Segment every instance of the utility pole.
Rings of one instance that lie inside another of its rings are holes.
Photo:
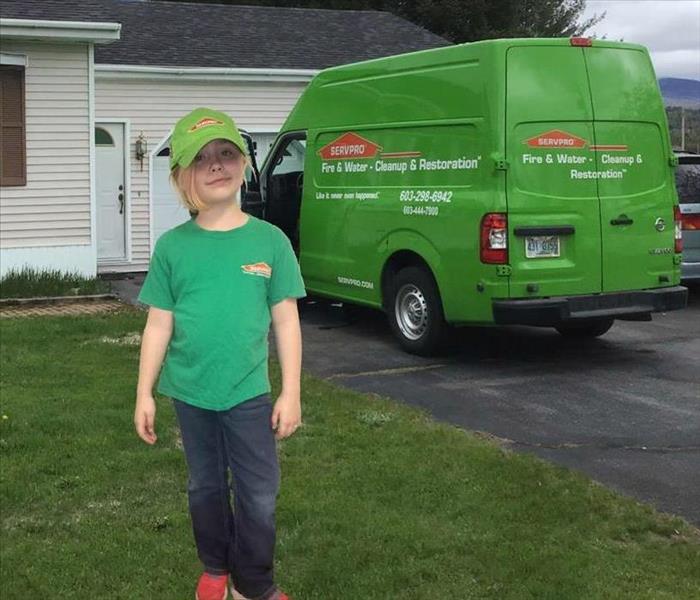
[[[681,110],[681,150],[685,151],[685,115],[684,108],[682,105]]]

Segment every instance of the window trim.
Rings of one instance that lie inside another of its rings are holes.
[[[0,52],[0,65],[17,66],[26,68],[28,64],[27,56],[23,54],[19,54]]]

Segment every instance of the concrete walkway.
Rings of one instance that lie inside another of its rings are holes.
[[[118,300],[108,299],[104,300],[64,303],[60,303],[25,305],[0,306],[0,318],[18,318],[44,316],[52,316],[81,315],[94,314],[106,312],[113,312],[124,307],[124,303]]]
[[[146,273],[129,273],[118,279],[109,279],[112,288],[112,292],[119,297],[119,299],[126,303],[143,308],[145,306],[137,302],[137,297],[145,279]]]

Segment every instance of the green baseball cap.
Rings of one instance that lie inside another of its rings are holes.
[[[233,120],[227,114],[204,107],[195,109],[177,122],[170,139],[170,167],[172,171],[176,166],[185,167],[189,166],[201,148],[215,139],[222,139],[230,141],[239,148],[244,155],[248,155],[248,148]]]

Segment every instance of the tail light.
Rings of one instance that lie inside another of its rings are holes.
[[[480,254],[481,262],[489,264],[506,264],[508,260],[507,235],[507,215],[503,213],[488,213],[483,218],[481,222],[480,241]]]
[[[681,253],[683,244],[682,243],[682,217],[679,206],[677,204],[674,208],[674,221],[675,243],[675,253]]]
[[[682,230],[691,230],[695,231],[700,230],[700,213],[695,214],[680,214],[681,222],[681,226]]]
[[[571,46],[580,47],[591,47],[593,41],[591,38],[581,37],[571,37],[570,42]]]

